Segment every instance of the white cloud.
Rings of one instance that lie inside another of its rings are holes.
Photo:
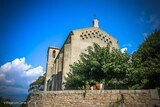
[[[0,67],[0,72],[11,72],[24,71],[32,67],[30,66],[32,65],[27,65],[25,62],[25,58],[24,57],[19,59],[17,58],[11,62],[8,62]]]
[[[122,48],[121,51],[123,53],[125,53],[127,50],[127,48]]]
[[[38,66],[38,67],[30,69],[25,72],[24,71],[24,76],[34,76],[45,73],[43,72],[43,68],[40,66]]]
[[[9,87],[13,89],[14,89],[13,92],[14,90],[22,88],[27,92],[29,84],[30,83],[32,82],[40,76],[44,74],[43,68],[42,66],[34,67],[33,67],[25,62],[25,58],[24,57],[22,58],[17,58],[11,62],[8,62],[1,66],[0,68],[0,92],[4,91],[5,90],[1,90],[3,86],[4,87]]]

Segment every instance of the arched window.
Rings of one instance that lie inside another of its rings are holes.
[[[55,49],[52,54],[52,57],[55,58],[56,53]]]

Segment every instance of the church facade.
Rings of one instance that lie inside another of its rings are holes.
[[[99,20],[95,19],[94,18],[92,27],[75,30],[72,30],[69,34],[61,49],[60,49],[56,47],[49,47],[48,49],[48,53],[46,69],[45,82],[44,87],[44,91],[59,90],[63,90],[65,89],[64,85],[65,81],[65,77],[67,77],[67,73],[70,72],[70,65],[79,60],[80,58],[80,54],[84,52],[86,52],[86,50],[89,46],[93,46],[93,43],[96,43],[103,47],[109,46],[110,48],[111,49],[116,48],[114,49],[119,49],[118,44],[116,39],[99,28],[98,21]]]

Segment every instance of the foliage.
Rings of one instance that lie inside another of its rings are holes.
[[[144,42],[140,45],[138,50],[132,55],[130,55],[126,53],[122,53],[118,50],[113,49],[111,52],[109,47],[101,47],[97,44],[93,44],[93,48],[88,48],[86,53],[83,53],[79,61],[74,63],[71,67],[71,71],[66,79],[66,83],[65,84],[67,89],[81,89],[82,86],[87,80],[91,86],[97,82],[100,82],[106,84],[108,89],[137,89],[160,88],[160,30],[156,31],[147,37]]]
[[[143,62],[144,62],[153,58],[153,59],[159,57],[160,51],[160,30],[157,31],[157,30],[154,32],[146,38],[144,42],[140,45],[138,50],[134,53],[134,55],[137,59],[138,57],[140,61]]]
[[[30,84],[30,87],[36,85],[44,85],[44,81],[45,77],[44,76],[40,76],[37,80]]]
[[[135,75],[137,83],[136,86],[138,88],[143,88],[147,89],[148,88],[159,88],[160,86],[160,30],[158,31],[156,31],[147,37],[145,41],[140,45],[138,50],[133,54],[133,66],[136,68],[135,71],[137,74]],[[135,85],[134,86],[135,88]]]
[[[30,84],[28,91],[31,92],[34,90],[34,92],[36,88],[37,90],[36,91],[44,90],[43,89],[42,85],[43,87],[45,79],[45,78],[44,74],[43,76],[41,76],[35,81]]]
[[[105,75],[105,83],[108,84],[108,88],[117,89],[117,88],[120,89],[128,89],[130,79],[129,81],[129,74],[130,76],[132,69],[133,71],[132,65],[130,60],[131,56],[130,55],[126,53],[122,53],[118,50],[114,50],[110,53],[108,53],[109,57],[105,58],[106,59],[103,66],[101,67],[104,69]]]
[[[113,49],[111,52],[109,47],[101,47],[97,44],[93,43],[93,48],[89,48],[87,49],[87,53],[82,53],[82,54],[79,61],[74,63],[75,64],[71,65],[71,72],[68,73],[68,77],[66,79],[67,82],[65,84],[66,88],[69,89],[81,89],[82,86],[87,80],[91,86],[97,82],[100,82],[105,84],[107,83],[109,88],[127,88],[128,81],[129,80],[125,79],[129,74],[129,73],[132,69],[132,67],[130,63],[130,55],[129,55],[126,53],[122,54],[119,50]]]

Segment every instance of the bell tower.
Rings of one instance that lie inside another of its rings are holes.
[[[52,75],[53,65],[56,58],[58,54],[60,49],[59,49],[56,47],[50,47],[48,48],[47,57],[46,71],[45,78],[44,91],[47,91],[49,87],[48,86],[48,82],[49,82]]]

